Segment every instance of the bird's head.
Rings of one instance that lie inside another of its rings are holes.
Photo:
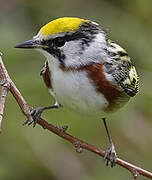
[[[106,35],[102,28],[100,28],[98,24],[91,21],[78,18],[70,17],[62,17],[64,18],[59,18],[50,22],[41,28],[37,35],[33,37],[33,39],[26,41],[15,46],[15,48],[29,48],[36,49],[42,52],[47,58],[47,60],[59,66],[68,67],[77,67],[89,64],[88,63],[101,61],[101,55],[103,58],[106,45],[107,41]]]

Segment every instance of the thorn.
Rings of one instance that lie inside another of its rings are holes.
[[[68,126],[66,125],[60,127],[55,125],[54,127],[58,129],[62,132],[66,132],[68,128]]]
[[[77,141],[74,143],[75,149],[76,147],[76,152],[81,153],[83,151],[83,147],[82,149],[81,145],[79,141]]]
[[[135,180],[137,178],[139,174],[138,171],[137,172],[134,168],[131,172]]]
[[[65,125],[61,127],[62,132],[66,132],[68,128],[68,127],[69,126]]]

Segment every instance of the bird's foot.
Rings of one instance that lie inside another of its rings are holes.
[[[30,113],[32,117],[33,121],[25,120],[23,123],[23,125],[29,125],[33,124],[33,127],[35,127],[37,123],[38,119],[39,120],[44,109],[44,107],[39,107],[35,109],[31,107],[30,109]]]
[[[56,104],[52,106],[43,107],[39,107],[35,109],[31,107],[30,108],[30,113],[33,119],[33,121],[25,120],[23,123],[23,125],[29,125],[33,124],[33,127],[35,127],[42,114],[44,110],[52,109],[56,108],[55,109],[59,107],[60,106]]]
[[[0,84],[2,87],[6,87],[6,88],[10,89],[10,85],[9,82],[5,81],[6,80],[2,80],[1,79]]]
[[[110,161],[111,167],[114,167],[116,164],[117,159],[117,155],[115,149],[115,147],[113,143],[111,143],[109,148],[106,150],[104,158],[105,162],[108,167]]]

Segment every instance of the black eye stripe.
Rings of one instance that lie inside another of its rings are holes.
[[[64,37],[57,37],[52,40],[53,44],[57,47],[61,47],[64,46],[64,45],[66,41]]]
[[[43,45],[47,45],[45,46],[51,47],[53,44],[52,39],[48,39],[50,40],[42,40],[41,43]]]
[[[43,45],[45,45],[49,47],[55,46],[56,47],[61,47],[65,44],[66,40],[64,37],[57,37],[53,39],[44,40],[40,43]]]

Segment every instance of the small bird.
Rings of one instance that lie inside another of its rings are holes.
[[[56,101],[55,105],[50,108],[59,108],[61,105],[78,114],[86,115],[87,117],[96,118],[102,117],[107,133],[109,142],[110,145],[105,154],[106,165],[110,162],[112,167],[116,164],[117,156],[114,145],[111,139],[109,131],[107,127],[106,120],[107,115],[119,109],[128,102],[131,97],[135,96],[138,91],[139,79],[135,68],[130,59],[130,58],[125,50],[117,44],[109,39],[105,30],[96,23],[92,21],[74,17],[63,17],[52,21],[42,27],[36,36],[31,40],[26,41],[15,46],[15,48],[28,48],[35,49],[41,52],[45,55],[46,59],[45,65],[42,69],[41,74],[47,87],[48,87],[49,91]],[[36,114],[40,115],[45,108],[39,108]]]

